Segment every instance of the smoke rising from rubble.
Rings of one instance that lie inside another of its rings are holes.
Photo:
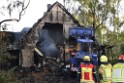
[[[59,53],[57,48],[54,42],[54,41],[49,35],[47,30],[41,30],[40,35],[39,39],[40,37],[39,42],[39,44],[38,44],[41,51],[45,56],[47,58],[54,58],[52,57],[57,58],[59,54]]]

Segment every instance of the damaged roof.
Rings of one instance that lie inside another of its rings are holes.
[[[31,29],[21,38],[20,42],[27,42],[30,41],[28,42],[33,41],[35,40],[30,38],[34,38],[34,34],[38,34],[38,30],[37,32],[36,29],[39,30],[38,28],[42,28],[45,23],[59,23],[64,25],[65,30],[73,26],[80,26],[79,22],[69,13],[61,3],[57,2],[54,3],[54,4],[50,6],[50,8],[45,12],[47,13],[44,13],[43,17],[40,18],[32,27],[33,28],[29,28]]]

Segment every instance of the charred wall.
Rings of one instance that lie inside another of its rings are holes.
[[[33,54],[34,48],[38,46],[35,44],[39,44],[37,45],[39,46],[41,51],[43,52],[47,52],[45,55],[51,56],[56,55],[54,53],[57,53],[56,47],[59,46],[63,46],[64,38],[66,37],[67,39],[69,34],[68,31],[69,33],[69,28],[73,26],[79,26],[78,22],[74,19],[74,18],[64,7],[64,6],[57,2],[53,4],[49,10],[47,10],[47,11],[42,18],[39,19],[27,33],[28,34],[24,35],[20,41],[20,48],[22,53],[21,54],[21,62],[20,64],[25,67],[30,66],[34,64],[33,59],[32,59],[34,55]],[[43,36],[42,32],[43,34],[45,29],[46,32],[48,32],[48,38]],[[49,48],[45,48],[43,47],[47,47],[45,46],[49,47]],[[53,50],[54,52],[53,54],[51,53]],[[50,51],[48,52],[47,49],[48,49]],[[31,60],[27,60],[27,58],[29,59]],[[48,53],[49,53],[50,54],[46,54]],[[28,55],[27,53],[28,51]]]

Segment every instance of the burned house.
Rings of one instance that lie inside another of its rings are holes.
[[[23,35],[30,29],[28,28],[24,28],[23,30],[19,32],[5,31],[0,31],[0,57],[4,59],[6,58],[5,62],[3,59],[3,63],[0,64],[0,66],[3,66],[0,68],[5,68],[5,65],[7,66],[8,63],[8,67],[6,67],[6,68],[16,66],[19,64],[19,56],[18,56],[20,51],[18,45],[18,43],[20,39],[22,36]]]
[[[68,38],[69,33],[69,28],[76,26],[79,26],[79,24],[77,20],[65,9],[63,5],[58,2],[56,2],[52,5],[51,5],[45,13],[43,17],[38,20],[32,27],[21,39],[19,44],[20,50],[20,59],[19,64],[23,67],[30,67],[34,65],[34,53],[33,53],[35,48],[38,47],[40,47],[39,48],[45,56],[51,56],[55,57],[59,55],[56,55],[57,51],[56,47],[60,47],[63,46],[65,39]]]

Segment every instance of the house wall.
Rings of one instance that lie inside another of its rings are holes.
[[[23,56],[22,59],[22,65],[20,66],[25,67],[29,67],[33,66],[34,62],[33,57],[34,57],[33,52],[32,50],[26,48],[21,50]]]
[[[67,39],[69,35],[68,31],[69,33],[69,28],[76,26],[77,26],[79,25],[75,23],[74,20],[63,7],[64,6],[62,6],[58,3],[57,3],[53,6],[55,7],[53,7],[45,13],[43,18],[39,19],[37,23],[34,24],[34,25],[29,31],[26,36],[25,35],[23,39],[22,37],[21,44],[22,60],[20,64],[22,64],[23,67],[29,67],[33,65],[34,64],[33,59],[33,54],[32,52],[36,46],[36,42],[37,43],[39,39],[39,35],[45,23],[59,23],[63,25],[63,30],[64,28],[63,32],[65,31],[64,35]]]

